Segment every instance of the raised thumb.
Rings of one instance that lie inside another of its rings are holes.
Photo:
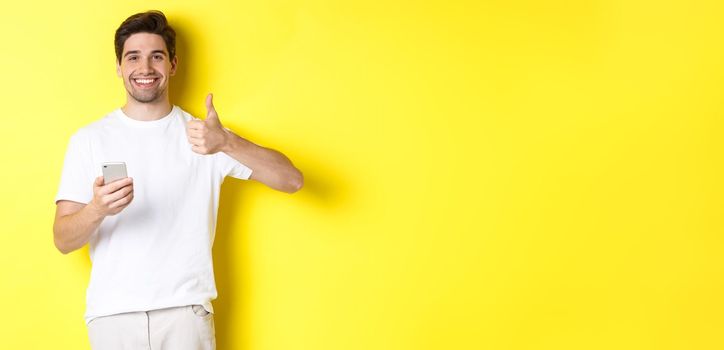
[[[206,98],[207,117],[205,118],[210,119],[215,119],[219,120],[218,115],[213,104],[213,94],[209,93]]]

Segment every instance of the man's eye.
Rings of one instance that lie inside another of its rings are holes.
[[[132,56],[128,58],[130,61],[133,61],[137,59],[137,57],[136,56]]]
[[[153,57],[158,60],[162,60],[163,58],[164,57],[160,55],[157,55]]]

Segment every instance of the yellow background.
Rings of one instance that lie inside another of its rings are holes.
[[[285,153],[305,173],[306,187],[292,195],[274,191],[259,183],[228,179],[224,185],[214,255],[220,297],[214,302],[219,349],[724,349],[724,261],[722,257],[724,66],[724,5],[718,1],[561,1],[157,1],[69,1],[4,3],[0,16],[2,127],[0,162],[0,282],[0,342],[3,349],[88,349],[83,315],[90,266],[86,248],[64,256],[53,247],[52,228],[56,193],[67,140],[74,131],[124,104],[124,89],[114,70],[113,32],[129,14],[154,8],[163,10],[177,30],[180,71],[172,86],[172,101],[198,116],[205,116],[204,95],[212,91],[222,123],[246,138]]]

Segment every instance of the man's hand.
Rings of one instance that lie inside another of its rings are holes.
[[[95,180],[93,187],[94,196],[89,205],[99,214],[103,216],[111,216],[119,213],[130,204],[133,198],[133,179],[129,177],[104,185],[104,180],[102,176],[98,176]]]
[[[192,150],[197,153],[205,155],[209,154],[213,154],[223,150],[227,144],[229,136],[226,130],[222,125],[220,121],[217,113],[213,105],[212,94],[208,94],[206,98],[207,115],[205,120],[192,120],[188,122],[186,128],[188,141],[192,146]]]
[[[257,145],[250,141],[236,134],[231,130],[224,128],[213,105],[211,93],[206,97],[207,116],[205,120],[193,120],[187,123],[187,136],[194,152],[201,154],[213,154],[219,152],[223,152],[240,163],[253,170],[249,179],[261,182],[274,189],[290,193],[298,191],[303,186],[303,176],[285,155],[275,150]]]

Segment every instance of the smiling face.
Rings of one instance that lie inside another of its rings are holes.
[[[136,33],[127,38],[124,45],[120,63],[117,62],[117,75],[123,79],[130,103],[130,98],[140,103],[154,103],[168,98],[168,92],[169,78],[175,74],[177,61],[176,57],[170,58],[163,38],[159,34],[143,33]]]

